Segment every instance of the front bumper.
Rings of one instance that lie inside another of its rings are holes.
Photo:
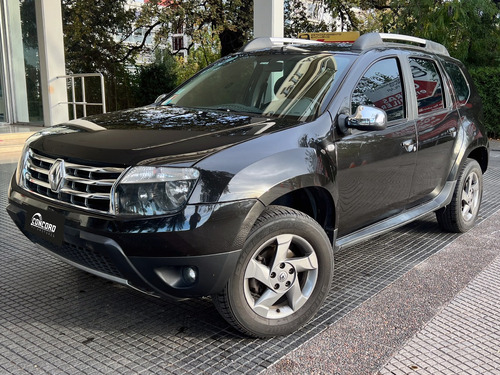
[[[219,292],[224,286],[234,269],[246,237],[253,223],[263,209],[262,204],[255,200],[248,200],[218,204],[187,206],[183,212],[168,217],[127,220],[120,220],[110,217],[98,216],[43,200],[17,188],[10,191],[7,211],[20,230],[31,240],[69,264],[107,279],[127,285],[147,293],[177,298],[186,298],[208,295]],[[26,223],[31,213],[36,211],[49,212],[64,218],[64,229],[62,243],[56,243],[28,230]],[[185,278],[183,271],[188,268],[196,272],[196,280],[191,282]]]

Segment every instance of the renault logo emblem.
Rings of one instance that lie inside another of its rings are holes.
[[[48,177],[51,190],[55,193],[59,193],[64,185],[65,175],[66,174],[64,160],[60,159],[57,159],[50,168]]]

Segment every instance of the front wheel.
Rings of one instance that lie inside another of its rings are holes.
[[[461,169],[452,200],[448,206],[436,211],[436,216],[439,224],[442,229],[447,231],[459,233],[464,233],[474,226],[477,218],[482,198],[483,186],[482,170],[477,161],[468,158]]]
[[[232,325],[243,333],[256,337],[270,337],[292,333],[302,326],[314,316],[324,301],[330,288],[333,270],[332,246],[323,229],[316,221],[301,212],[286,207],[272,206],[267,208],[257,221],[245,243],[234,273],[220,294],[213,296],[214,304],[223,317]]]

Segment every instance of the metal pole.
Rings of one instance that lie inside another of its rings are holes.
[[[85,85],[85,77],[83,76],[81,77],[82,87],[82,93],[83,111],[83,117],[85,117],[87,116],[86,105]]]
[[[102,103],[102,107],[103,113],[106,113],[106,108],[105,95],[104,78],[103,74],[101,73],[100,72],[101,86],[101,91]]]
[[[73,118],[76,119],[77,117],[76,105],[75,92],[75,83],[74,78],[75,77],[71,76],[71,85],[72,93],[73,111]]]

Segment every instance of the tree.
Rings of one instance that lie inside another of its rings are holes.
[[[441,43],[447,47],[451,55],[463,61],[469,65],[498,65],[500,56],[500,14],[499,1],[485,0],[417,0],[413,1],[401,0],[321,0],[330,10],[333,16],[339,17],[342,30],[358,30],[362,32],[370,31],[393,32],[416,36],[432,40]]]
[[[155,54],[155,61],[151,64],[139,68],[136,81],[135,94],[137,105],[145,105],[153,103],[156,98],[160,95],[169,92],[175,88],[177,84],[177,80],[176,61],[168,51],[162,50],[158,50]]]
[[[253,25],[253,1],[231,0],[150,0],[137,10],[126,7],[127,0],[62,0],[66,54],[68,71],[74,73],[99,71],[105,74],[106,80],[107,103],[110,110],[129,107],[135,104],[131,89],[133,79],[129,67],[134,66],[136,56],[145,49],[146,37],[155,33],[155,48],[167,49],[169,37],[173,34],[182,33],[190,35],[190,43],[168,53],[175,55],[183,50],[187,51],[187,60],[177,57],[176,74],[178,81],[187,78],[219,57],[237,51],[251,38]],[[460,59],[469,65],[485,65],[498,66],[500,53],[500,21],[499,0],[313,0],[313,5],[325,6],[336,20],[337,25],[310,22],[304,2],[300,0],[285,0],[285,36],[295,36],[300,32],[317,32],[331,30],[335,25],[345,31],[356,30],[363,32],[375,31],[394,32],[418,36],[442,43],[449,49],[451,55]],[[132,46],[125,39],[140,28],[144,31],[142,40]],[[165,75],[164,67],[154,69],[161,69]],[[94,92],[99,93],[97,87]]]
[[[253,22],[253,1],[235,0],[208,0],[201,2],[197,0],[151,0],[143,5],[143,10],[137,22],[142,25],[157,25],[156,38],[166,40],[171,35],[182,31],[193,39],[193,43],[182,48],[188,51],[193,47],[196,34],[209,30],[219,38],[221,46],[221,55],[223,56],[236,51],[243,46],[246,41],[250,39]],[[178,53],[179,49],[171,52]]]
[[[135,17],[135,11],[125,8],[126,0],[103,1],[105,0],[62,0],[63,20],[63,28],[65,39],[67,69],[74,73],[101,71],[102,72],[111,72],[116,69],[116,64],[123,61],[128,49],[121,39],[116,38],[121,35],[126,36],[132,34]]]
[[[391,6],[383,18],[383,28],[388,31],[417,36],[439,42],[447,47],[451,55],[463,61],[469,65],[488,65],[498,60],[499,56],[500,36],[499,8],[490,0],[423,0],[408,2],[401,0],[391,0]]]
[[[217,36],[213,36],[208,30],[205,31],[201,30],[194,36],[196,44],[189,52],[186,59],[184,57],[178,56],[176,58],[177,65],[176,69],[177,77],[177,85],[183,82],[205,67],[219,59],[221,54],[221,49],[219,40]]]
[[[322,32],[331,31],[335,25],[327,25],[323,20],[318,23],[312,23],[308,17],[306,5],[302,0],[284,0],[284,33],[285,37],[296,37],[299,33],[316,32]],[[320,7],[325,5],[323,3],[318,1],[316,4],[312,4]]]
[[[133,63],[133,57],[128,52],[130,48],[123,40],[133,32],[134,21],[136,16],[134,10],[125,7],[126,0],[107,1],[103,0],[62,0],[63,24],[66,64],[68,73],[90,73],[99,72],[104,74],[106,82],[106,98],[108,110],[112,110],[127,107],[134,104],[131,94],[131,76],[126,66]],[[100,101],[100,83],[95,79],[86,80],[88,101]]]

